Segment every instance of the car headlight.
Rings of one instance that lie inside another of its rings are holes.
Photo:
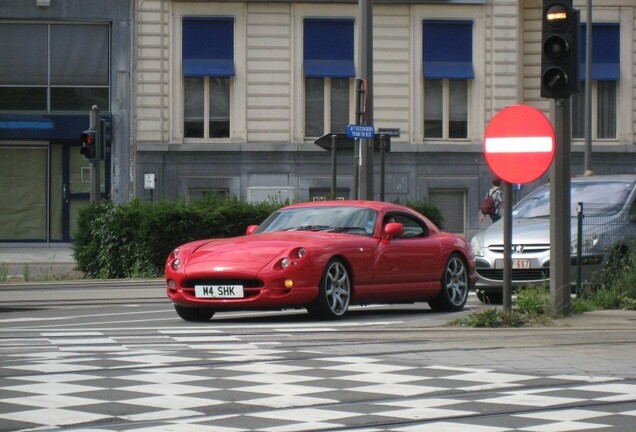
[[[179,270],[182,266],[182,262],[180,258],[179,257],[179,250],[180,249],[176,248],[171,253],[169,257],[169,263],[172,269],[176,271],[177,270]]]
[[[301,259],[307,255],[307,251],[304,247],[300,247],[291,251],[288,256],[281,258],[278,263],[281,269],[285,269],[291,265],[297,265]]]
[[[484,256],[483,251],[483,249],[479,240],[475,235],[471,240],[471,245],[473,252],[475,256]]]

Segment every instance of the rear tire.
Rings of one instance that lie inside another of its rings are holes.
[[[351,281],[348,270],[342,261],[335,259],[328,262],[321,280],[318,297],[311,305],[307,306],[307,310],[313,316],[320,319],[334,319],[341,318],[347,312],[351,296]]]
[[[444,273],[441,280],[441,290],[439,296],[435,299],[428,302],[430,307],[435,311],[452,312],[461,311],[466,304],[470,288],[467,267],[465,262],[461,255],[454,253],[450,255],[446,264]]]
[[[187,307],[174,304],[174,307],[179,317],[186,321],[191,322],[204,322],[208,321],[212,318],[215,313],[213,310],[202,308]]]

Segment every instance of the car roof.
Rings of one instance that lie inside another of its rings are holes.
[[[629,183],[636,182],[636,174],[618,174],[614,175],[596,175],[573,177],[570,182],[595,182],[618,181],[623,181]]]
[[[345,206],[352,207],[361,207],[368,208],[379,211],[412,211],[412,210],[400,205],[380,201],[360,200],[330,200],[328,201],[320,201],[296,203],[283,207],[284,209],[308,207],[341,207]]]

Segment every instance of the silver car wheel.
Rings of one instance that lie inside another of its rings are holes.
[[[352,289],[351,280],[347,268],[343,262],[335,259],[328,263],[321,279],[319,288],[319,292],[316,298],[311,304],[307,305],[307,309],[311,315],[319,319],[333,319],[342,317],[347,312],[351,296]]]
[[[350,299],[351,289],[350,280],[348,272],[344,265],[341,262],[335,261],[330,264],[327,270],[324,283],[325,293],[329,309],[336,316],[341,316],[347,311]]]
[[[459,256],[452,256],[447,263],[445,274],[445,288],[450,302],[453,306],[463,306],[466,301],[469,289],[468,276],[464,262]]]

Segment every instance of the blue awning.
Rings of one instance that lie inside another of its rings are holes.
[[[76,141],[79,143],[80,134],[89,127],[90,121],[88,114],[76,115],[38,114],[0,114],[0,139],[5,140],[57,140],[61,141],[66,140]],[[106,117],[111,114],[105,113]]]
[[[233,18],[223,17],[183,17],[182,45],[183,75],[187,77],[200,77],[204,76],[223,77],[235,76],[234,61],[233,57],[234,51],[234,23]]]
[[[304,23],[304,45],[303,64],[305,77],[320,77],[347,78],[355,76],[354,52],[354,19],[337,19],[305,18]]]
[[[592,79],[611,81],[620,79],[620,25],[617,23],[592,23]],[[585,81],[586,77],[586,25],[581,25],[580,44],[580,79]]]
[[[474,74],[472,62],[472,32],[473,22],[464,20],[423,20],[423,60],[424,78],[429,79],[474,79]]]

